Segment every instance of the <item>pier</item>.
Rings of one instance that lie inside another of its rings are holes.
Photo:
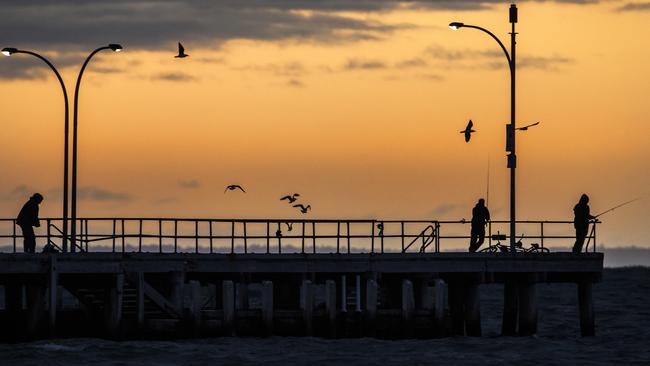
[[[465,253],[469,226],[465,222],[352,220],[229,220],[142,218],[80,219],[81,233],[67,253],[20,254],[21,237],[11,229],[12,219],[1,220],[0,284],[4,292],[4,306],[0,315],[0,322],[14,333],[4,331],[5,340],[42,338],[52,336],[92,336],[116,339],[233,336],[299,335],[333,337],[430,338],[456,335],[482,336],[480,286],[490,283],[504,286],[502,333],[507,336],[537,334],[538,308],[536,285],[542,283],[576,283],[581,335],[595,335],[595,323],[592,285],[602,279],[603,257],[593,244],[583,253],[528,251],[526,241],[519,252]],[[521,221],[519,225],[531,228],[522,241],[534,240],[537,247],[572,244],[570,221]],[[39,236],[39,247],[46,243],[62,244],[56,219],[42,219],[47,228]],[[508,222],[493,221],[488,232],[496,231]],[[500,235],[489,235],[484,246],[493,245]],[[595,244],[595,228],[587,239]]]

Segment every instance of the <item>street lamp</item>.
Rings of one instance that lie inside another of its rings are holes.
[[[83,74],[87,65],[94,55],[103,50],[111,50],[114,52],[121,52],[124,48],[118,44],[108,44],[110,45],[100,47],[91,52],[81,67],[77,80],[75,88],[73,115],[73,141],[72,164],[72,178],[71,201],[71,248],[74,252],[76,243],[76,229],[77,207],[77,141],[78,113],[78,98],[80,85]]]
[[[499,45],[505,54],[509,67],[511,78],[511,119],[510,124],[506,125],[506,151],[509,153],[507,161],[507,165],[510,170],[510,248],[512,253],[515,253],[516,229],[516,182],[515,177],[516,165],[515,142],[515,85],[516,63],[516,37],[515,26],[518,16],[516,4],[511,4],[509,12],[509,21],[511,24],[511,53],[509,53],[503,43],[491,32],[484,28],[478,26],[465,24],[460,22],[453,22],[449,24],[450,29],[457,30],[463,28],[470,28],[479,30],[491,36]]]
[[[42,56],[34,52],[24,50],[20,50],[16,48],[8,47],[1,50],[2,54],[6,56],[11,56],[14,54],[27,54],[38,58],[47,64],[55,74],[62,88],[64,100],[64,166],[63,189],[63,215],[62,238],[62,251],[67,252],[68,226],[68,162],[69,140],[69,108],[67,92],[65,85],[58,71],[51,62]]]

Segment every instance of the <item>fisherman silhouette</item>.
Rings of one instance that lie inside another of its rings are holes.
[[[574,227],[576,231],[576,241],[573,247],[573,253],[580,253],[588,232],[589,225],[589,221],[597,217],[590,215],[590,208],[588,204],[589,198],[586,194],[582,194],[582,195],[578,203],[574,207]]]
[[[40,227],[40,222],[38,217],[39,209],[39,205],[43,200],[43,196],[39,193],[35,193],[24,205],[18,215],[15,223],[21,228],[24,239],[24,252],[29,253],[35,253],[35,245],[36,247],[35,236],[33,226]]]
[[[470,243],[469,248],[469,252],[476,252],[481,245],[483,244],[485,236],[485,226],[490,219],[490,215],[489,211],[485,205],[485,200],[481,198],[478,201],[476,205],[472,210],[471,233]]]

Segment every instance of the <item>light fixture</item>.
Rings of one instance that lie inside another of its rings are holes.
[[[465,25],[463,24],[465,23],[457,22],[453,22],[449,24],[449,27],[453,30],[457,30]]]
[[[112,51],[116,52],[120,52],[124,49],[123,48],[120,44],[109,44],[108,46]]]
[[[1,52],[2,52],[2,54],[6,56],[10,56],[18,51],[16,48],[12,48],[8,47],[7,48],[3,48]]]

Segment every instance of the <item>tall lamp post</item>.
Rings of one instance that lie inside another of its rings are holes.
[[[119,52],[123,50],[122,46],[118,44],[108,44],[110,45],[100,47],[91,52],[83,64],[81,68],[76,82],[74,99],[73,118],[73,141],[72,162],[71,209],[71,250],[75,252],[76,242],[76,229],[77,207],[77,149],[78,105],[78,98],[81,80],[84,72],[87,65],[94,55],[103,50],[111,50],[114,52]]]
[[[64,161],[63,194],[63,214],[62,237],[62,248],[63,252],[67,252],[68,231],[68,159],[69,143],[69,105],[66,87],[58,71],[51,62],[42,56],[32,51],[22,50],[15,48],[10,47],[2,49],[1,53],[6,56],[10,56],[14,54],[27,54],[35,57],[41,60],[47,64],[55,74],[62,88],[64,100]]]
[[[507,161],[507,165],[510,170],[510,248],[512,253],[515,253],[516,231],[516,182],[515,177],[516,165],[515,142],[515,85],[516,63],[516,38],[515,25],[518,19],[517,8],[515,4],[511,4],[509,12],[509,21],[511,24],[511,53],[509,53],[503,43],[491,32],[484,28],[478,26],[465,24],[460,22],[453,22],[449,24],[450,29],[457,30],[463,28],[470,28],[479,30],[491,36],[499,45],[503,51],[507,59],[511,77],[511,119],[510,124],[506,125],[506,151],[509,153]]]

